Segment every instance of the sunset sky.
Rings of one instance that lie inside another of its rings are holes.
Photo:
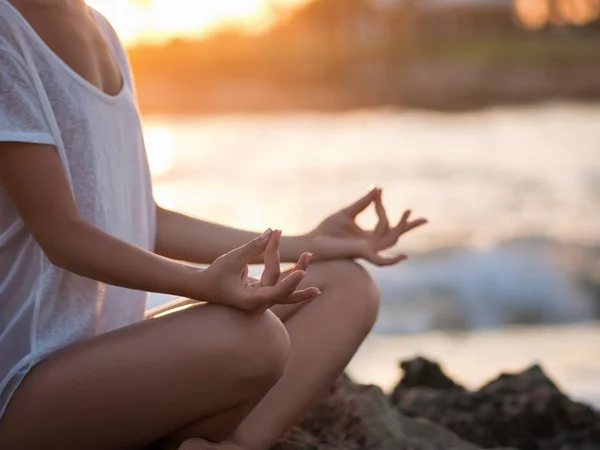
[[[234,24],[238,24],[251,29],[259,29],[268,24],[276,10],[290,7],[309,0],[85,0],[92,6],[107,16],[127,44],[133,44],[141,41],[150,42],[160,42],[175,37],[198,37],[219,27]],[[561,19],[572,24],[583,24],[598,16],[599,0],[565,0],[557,3],[555,21]],[[515,0],[516,11],[523,24],[530,28],[537,28],[542,26],[551,18],[548,0]]]
[[[253,28],[259,28],[267,23],[272,16],[273,7],[287,7],[305,0],[86,0],[88,4],[100,11],[110,20],[121,36],[129,44],[144,41],[160,41],[176,36],[199,36],[220,26],[236,23]]]

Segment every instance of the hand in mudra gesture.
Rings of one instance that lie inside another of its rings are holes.
[[[382,200],[382,189],[375,188],[351,205],[328,217],[314,230],[309,234],[311,251],[320,259],[355,258],[362,258],[378,266],[390,266],[408,258],[403,254],[391,257],[380,256],[379,252],[393,247],[402,235],[427,223],[427,219],[421,218],[410,220],[411,211],[406,209],[401,219],[396,225],[390,225]],[[365,230],[356,223],[356,217],[374,203],[379,222],[373,230]]]
[[[204,290],[203,296],[212,302],[259,314],[278,304],[290,304],[302,302],[316,297],[321,292],[315,287],[310,287],[303,289],[298,289],[298,285],[304,279],[312,254],[303,252],[290,274],[280,280],[280,263],[279,244],[281,236],[281,230],[268,230],[260,237],[218,258],[202,274]],[[264,258],[265,268],[260,280],[248,276],[248,264],[262,254]]]

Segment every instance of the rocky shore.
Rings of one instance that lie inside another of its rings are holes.
[[[325,399],[313,408],[298,426],[291,431],[273,450],[474,450],[478,449],[559,450],[600,450],[600,413],[588,406],[570,400],[552,381],[539,366],[533,366],[521,373],[501,375],[476,391],[469,391],[445,375],[439,365],[420,357],[400,363],[405,374],[389,397],[378,387],[355,384],[346,375],[338,379]]]

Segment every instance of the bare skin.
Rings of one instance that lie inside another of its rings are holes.
[[[378,265],[391,265],[406,259],[405,255],[384,258],[378,252],[394,246],[401,235],[425,223],[424,219],[410,220],[408,210],[397,225],[391,227],[383,207],[381,190],[376,189],[328,218],[307,235],[282,238],[280,230],[267,230],[263,235],[222,226],[157,208],[157,252],[148,252],[116,239],[80,219],[61,165],[52,146],[17,143],[0,143],[0,182],[31,233],[55,266],[99,281],[128,288],[184,296],[204,303],[90,339],[56,352],[34,368],[21,385],[0,422],[0,448],[64,450],[136,450],[143,448],[194,450],[210,448],[259,450],[268,448],[305,413],[344,368],[372,326],[378,310],[378,291],[369,275],[351,259],[364,258]],[[119,91],[123,80],[101,35],[83,3],[78,0],[15,0],[11,1],[61,59],[98,88],[110,95]],[[374,231],[357,227],[355,217],[373,203],[380,220]],[[247,264],[265,261],[265,270],[260,281],[247,277]],[[280,275],[279,262],[296,262],[294,269]],[[175,260],[212,264],[204,271]]]
[[[273,314],[252,315],[215,305],[198,306],[103,335],[57,353],[34,369],[20,389],[0,426],[0,448],[39,449],[136,449],[167,436],[156,448],[176,448],[189,437],[199,437],[217,442],[228,438],[243,449],[268,448],[295,422],[341,372],[370,328],[377,314],[378,298],[376,289],[363,269],[350,261],[315,263],[305,282],[319,287],[324,291],[318,300],[307,303],[295,311],[287,311],[282,307],[276,312],[286,319],[283,327]],[[183,448],[205,448],[191,440]],[[272,386],[276,385],[256,408],[251,411]],[[220,444],[217,448],[227,448],[227,444]]]
[[[362,267],[350,261],[334,261],[313,264],[305,282],[320,289],[323,294],[317,299],[303,304],[288,306],[276,306],[271,309],[284,323],[290,337],[291,349],[283,376],[255,408],[235,430],[222,430],[227,442],[213,448],[267,449],[301,418],[310,406],[315,403],[343,370],[371,328],[376,318],[379,306],[379,293],[371,278]],[[192,426],[180,433],[176,433],[171,441],[176,449],[180,438],[206,436],[201,428]],[[208,448],[204,442],[191,439],[180,449],[198,450]]]

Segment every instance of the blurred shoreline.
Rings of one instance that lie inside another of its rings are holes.
[[[600,101],[600,20],[584,26],[551,26],[533,31],[524,29],[515,18],[511,0],[503,0],[499,3],[461,0],[459,9],[443,2],[396,2],[384,8],[366,0],[313,0],[283,16],[264,32],[255,34],[234,28],[220,30],[201,39],[174,39],[159,45],[141,44],[128,49],[136,80],[140,109],[147,114],[201,114],[304,110],[337,111],[383,107],[401,107],[441,111],[462,111],[496,105],[510,105],[554,101]]]
[[[246,79],[227,75],[196,81],[185,81],[170,77],[137,75],[139,109],[145,114],[203,115],[295,111],[315,111],[334,112],[368,108],[395,107],[446,112],[465,111],[500,105],[517,105],[556,101],[573,101],[588,103],[600,101],[600,65],[584,62],[567,66],[528,64],[500,67],[481,63],[435,60],[421,60],[392,69],[370,67],[376,74],[364,75],[352,80],[342,80],[311,85],[291,85],[266,79]]]

